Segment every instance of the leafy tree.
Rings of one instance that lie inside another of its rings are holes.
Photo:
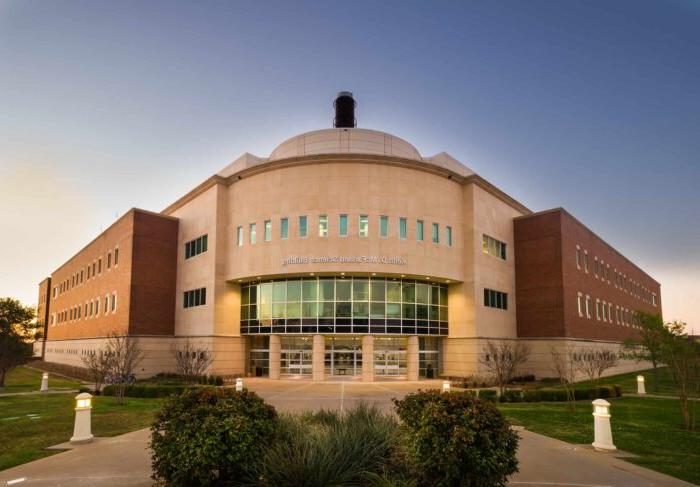
[[[695,401],[688,400],[700,390],[700,345],[685,334],[686,322],[674,321],[665,325],[665,333],[662,334],[661,343],[659,350],[661,359],[670,369],[679,399],[684,427],[689,430],[695,429]]]
[[[6,373],[18,366],[28,362],[32,355],[32,347],[27,341],[31,339],[34,329],[34,323],[35,313],[33,308],[22,305],[20,301],[12,298],[0,298],[0,388],[4,387]]]
[[[638,339],[633,339],[626,341],[625,346],[630,351],[636,359],[651,362],[653,367],[653,379],[652,390],[658,393],[659,379],[658,367],[662,364],[661,349],[664,337],[667,332],[662,319],[660,315],[650,314],[642,311],[638,311],[639,323],[641,327]]]

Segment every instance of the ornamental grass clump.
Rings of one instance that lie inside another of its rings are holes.
[[[518,471],[516,455],[518,437],[496,407],[490,402],[459,392],[443,393],[435,389],[407,395],[403,400],[394,400],[397,414],[401,420],[402,444],[405,454],[418,485],[433,486],[463,486],[468,487],[505,486],[509,476]]]

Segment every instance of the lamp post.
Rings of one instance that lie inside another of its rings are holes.
[[[238,392],[242,392],[243,388],[243,379],[239,377],[240,378],[236,378],[235,386],[235,390]]]
[[[645,387],[645,379],[643,375],[638,375],[637,378],[637,383],[638,395],[642,395],[646,394]]]
[[[92,441],[93,437],[91,430],[91,414],[92,404],[91,406],[92,395],[88,393],[81,393],[76,396],[76,405],[75,409],[76,413],[75,418],[75,422],[73,435],[69,442],[73,443],[86,443]]]
[[[42,377],[41,383],[40,392],[48,392],[49,388],[48,386],[49,374],[48,372],[43,372]]]
[[[450,392],[450,390],[451,384],[449,380],[444,380],[442,384],[442,392],[446,393]]]
[[[593,413],[594,419],[594,441],[592,445],[597,451],[613,451],[617,449],[613,444],[610,421],[611,416],[609,413],[610,403],[602,399],[597,399],[592,402],[594,409]]]

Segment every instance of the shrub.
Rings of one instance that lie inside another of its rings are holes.
[[[533,374],[525,374],[527,375],[517,376],[512,378],[510,382],[511,383],[535,382],[535,375]]]
[[[521,402],[523,399],[523,395],[522,391],[518,390],[507,390],[501,395],[500,400],[501,402],[512,403]]]
[[[478,392],[478,396],[479,398],[487,401],[496,402],[498,399],[498,394],[496,390],[488,389],[480,389]]]
[[[278,423],[276,438],[267,451],[255,474],[259,484],[266,486],[290,486],[367,485],[381,479],[382,469],[387,462],[396,442],[397,425],[393,417],[383,414],[374,407],[361,404],[343,414],[333,411],[322,411],[295,416],[283,416]]]
[[[277,422],[275,409],[254,393],[247,390],[237,392],[231,389],[206,389],[186,390],[182,395],[169,398],[151,426],[151,441],[153,478],[174,486],[205,485],[215,485],[248,478],[259,462],[264,450],[270,447]]]
[[[553,402],[567,402],[567,394],[566,390],[562,389],[541,389],[537,391],[539,394],[538,401]]]
[[[162,385],[140,384],[136,384],[127,387],[125,390],[125,396],[128,397],[151,398],[166,397],[175,394],[180,394],[189,387],[182,385]],[[102,394],[108,396],[114,396],[116,392],[114,385],[108,385],[103,387]]]
[[[407,456],[421,485],[504,486],[508,477],[517,471],[516,453],[518,442],[518,437],[496,407],[490,403],[459,392],[445,393],[435,390],[430,390],[408,395],[402,400],[394,400],[397,414],[402,421],[403,438]]]

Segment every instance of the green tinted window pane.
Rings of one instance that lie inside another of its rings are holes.
[[[402,301],[411,303],[415,302],[415,284],[411,282],[402,282],[402,293],[403,297]]]
[[[448,301],[447,294],[448,296],[447,289],[448,288],[441,287],[440,290],[440,295],[439,304],[443,306],[447,306]]]
[[[286,308],[286,317],[289,318],[300,318],[301,316],[301,307],[300,303],[296,302],[294,303],[287,303]]]
[[[253,285],[249,287],[249,294],[250,292],[249,303],[252,304],[257,304],[258,289],[258,285]]]
[[[337,302],[336,305],[336,317],[351,317],[351,312],[352,306],[350,302]]]
[[[246,305],[250,303],[249,298],[250,294],[249,290],[249,286],[242,286],[241,289],[241,305]]]
[[[352,281],[346,280],[338,280],[336,283],[336,299],[340,301],[350,301],[351,299]]]
[[[260,294],[258,304],[270,304],[272,301],[272,283],[263,283],[259,285],[260,290]]]
[[[324,303],[319,303],[320,309],[320,316],[325,317],[334,317],[335,305],[333,302],[322,302]]]
[[[429,310],[430,314],[429,316],[430,320],[439,320],[439,307],[436,305],[431,305]]]
[[[446,306],[441,306],[440,309],[440,321],[444,321],[447,322],[448,320],[448,307]]]
[[[317,317],[317,303],[315,302],[304,302],[303,305],[303,318],[313,318]]]
[[[439,290],[440,290],[439,286],[433,285],[432,285],[430,290],[431,292],[430,303],[433,304],[438,304],[439,302]]]
[[[276,319],[281,319],[285,317],[285,304],[283,303],[274,303],[272,309],[272,317]]]
[[[353,301],[367,301],[369,296],[369,282],[365,279],[353,279]]]
[[[301,237],[306,237],[308,229],[307,228],[307,217],[305,216],[300,216],[299,219],[299,226],[298,230],[300,238]]]
[[[415,319],[416,314],[415,313],[415,305],[413,304],[403,304],[402,307],[402,318],[405,319]]]
[[[401,305],[398,303],[387,303],[386,306],[386,316],[391,319],[394,318],[401,318]]]
[[[287,301],[301,301],[301,281],[287,281]]]
[[[381,216],[380,219],[380,236],[383,237],[388,237],[388,228],[389,224],[388,217],[386,216]]]
[[[431,235],[433,244],[434,243],[439,243],[439,224],[433,222],[432,227],[432,235]]]
[[[319,287],[319,300],[324,301],[333,301],[335,293],[334,292],[334,279],[321,279]]]
[[[416,224],[416,240],[421,241],[425,240],[424,239],[424,222],[419,220],[418,220]]]
[[[385,305],[382,301],[382,303],[371,303],[370,308],[370,317],[372,318],[379,319],[383,319],[385,316]]]
[[[429,304],[429,298],[430,286],[426,284],[416,283],[416,300],[418,303]]]
[[[249,308],[249,319],[254,320],[258,318],[257,310],[257,306],[255,305],[250,305]]]
[[[348,234],[348,219],[347,215],[340,215],[339,222],[339,235],[342,236],[347,236]]]
[[[400,282],[387,281],[386,287],[387,285],[386,291],[387,301],[392,302],[401,302],[401,286]]]
[[[369,311],[368,302],[353,302],[353,317],[357,317],[364,318],[368,317]]]
[[[282,302],[286,301],[286,282],[284,281],[273,282],[273,298],[274,302]]]
[[[417,319],[419,319],[423,320],[428,319],[428,310],[429,306],[428,305],[424,305],[418,304],[416,307],[416,311]]]
[[[288,237],[288,229],[289,225],[288,222],[288,218],[282,218],[280,224],[280,235],[281,239],[287,239]]]
[[[249,307],[247,306],[242,306],[241,309],[241,320],[246,320],[248,319],[249,311]]]
[[[406,218],[400,218],[399,221],[399,235],[401,239],[406,239],[407,237],[407,222]]]
[[[311,281],[305,280],[302,284],[302,295],[303,301],[316,301],[318,298],[318,284],[316,280]]]
[[[269,304],[263,304],[259,306],[258,305],[259,317],[261,319],[270,319],[272,315],[272,305],[268,303]]]
[[[381,280],[382,281],[374,281],[374,279],[371,283],[371,301],[385,301],[385,281]]]

